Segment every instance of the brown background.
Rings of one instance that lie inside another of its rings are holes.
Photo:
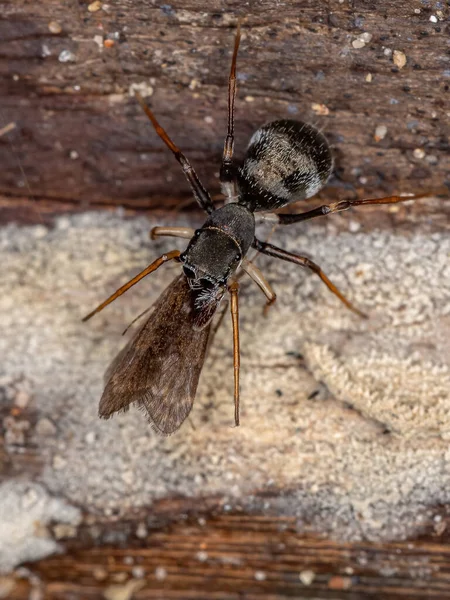
[[[231,2],[184,0],[163,4],[148,1],[110,0],[99,12],[89,13],[88,2],[0,0],[0,128],[14,122],[16,129],[0,138],[0,203],[3,221],[38,221],[54,214],[102,206],[161,210],[189,202],[189,190],[174,159],[152,131],[136,102],[129,94],[130,85],[144,82],[154,90],[148,100],[161,122],[190,159],[214,197],[219,189],[217,176],[226,124],[226,87],[237,14],[242,16],[244,35],[238,60],[237,155],[242,155],[249,136],[260,124],[276,118],[300,118],[320,125],[333,145],[335,174],[321,199],[383,195],[398,191],[439,190],[449,183],[449,96],[450,72],[448,3],[394,0],[347,2],[291,1]],[[276,517],[223,515],[220,500],[168,501],[154,508],[154,530],[143,541],[133,533],[145,515],[132,513],[126,521],[94,521],[95,538],[85,523],[78,540],[63,539],[68,553],[30,566],[37,577],[15,579],[11,598],[27,598],[30,589],[43,591],[45,598],[101,598],[105,587],[125,582],[132,567],[123,560],[131,555],[133,565],[142,565],[150,576],[135,598],[403,598],[448,597],[448,536],[426,522],[423,539],[396,544],[342,544],[303,538],[295,529],[295,521]],[[449,214],[448,199],[412,208],[421,226],[445,224]],[[403,51],[408,63],[400,70],[384,49]],[[33,450],[28,450],[14,475],[34,468]],[[305,587],[298,574],[307,568],[317,573],[313,586]],[[351,43],[365,31],[374,36],[364,48],[355,49]],[[208,563],[192,557],[203,544],[208,547]],[[64,50],[72,52],[75,61],[63,63],[57,59]],[[386,138],[375,141],[375,129],[386,125]],[[330,113],[317,115],[312,104],[325,104]],[[197,519],[199,513],[211,519],[206,531]],[[228,555],[239,556],[241,566],[226,563]],[[61,25],[61,33],[50,33],[50,22]],[[114,41],[100,48],[94,37]],[[165,569],[167,579],[158,579],[157,568]],[[424,562],[431,568],[425,579],[421,569]],[[441,11],[435,24],[429,19]],[[364,212],[352,216],[364,220]]]
[[[237,14],[242,16],[244,36],[238,60],[237,155],[242,155],[251,132],[268,120],[289,117],[316,123],[329,137],[335,156],[335,173],[323,198],[384,195],[400,191],[438,190],[449,182],[449,26],[445,3],[400,1],[356,2],[267,1],[243,3],[182,1],[171,3],[112,1],[96,12],[88,11],[89,2],[61,1],[28,2],[7,0],[0,3],[0,126],[16,122],[16,130],[0,139],[0,190],[2,203],[14,208],[22,204],[18,199],[32,192],[44,212],[49,202],[59,211],[68,207],[57,205],[63,202],[82,207],[119,204],[127,207],[158,208],[190,199],[189,190],[172,156],[158,139],[130,92],[130,85],[144,83],[154,91],[148,99],[159,119],[190,159],[213,196],[219,191],[217,176],[226,124],[226,88]],[[363,48],[354,48],[352,43],[365,31],[373,37]],[[392,51],[404,52],[407,63],[401,70],[394,64]],[[382,124],[388,131],[381,141],[375,141],[375,129]],[[71,51],[73,62],[59,62],[62,51]],[[313,104],[324,104],[330,113],[319,116]],[[50,33],[56,23],[61,27],[61,33]]]

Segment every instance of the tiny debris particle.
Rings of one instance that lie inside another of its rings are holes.
[[[435,15],[431,15],[429,19],[429,21],[433,23],[437,23],[438,21],[437,17]]]
[[[373,36],[369,33],[367,32],[363,32],[365,33],[360,34],[356,39],[352,41],[352,47],[356,49],[360,49],[370,42]]]
[[[356,221],[350,219],[348,227],[350,232],[353,233],[355,233],[359,231],[361,227],[361,224]]]
[[[51,56],[51,51],[47,44],[43,44],[42,46],[41,53],[41,57],[44,58]]]
[[[425,156],[425,151],[421,148],[416,148],[415,150],[414,148],[413,154],[414,158],[421,159],[423,159]]]
[[[75,160],[79,158],[79,155],[77,151],[76,150],[72,150],[70,153],[70,158],[73,160]]]
[[[385,56],[391,56],[392,52],[392,49],[390,48],[384,48],[384,51],[383,52]]]
[[[148,531],[146,525],[142,522],[138,524],[136,531],[136,535],[139,539],[143,539],[147,537],[148,533]]]
[[[266,575],[264,571],[257,571],[254,573],[254,577],[256,581],[263,581],[266,579]]]
[[[108,96],[108,100],[110,104],[116,104],[121,103],[125,101],[125,96],[122,94],[111,94]]]
[[[86,444],[92,444],[96,441],[97,437],[96,432],[94,431],[88,431],[85,436],[85,440]]]
[[[370,73],[368,73],[365,78],[365,81],[369,83],[372,82],[372,74]]]
[[[320,115],[328,115],[330,112],[329,108],[324,104],[314,103],[312,103],[311,107],[315,114]]]
[[[102,7],[102,2],[98,0],[95,0],[95,1],[88,5],[88,11],[91,12],[95,12],[99,11]]]
[[[104,49],[103,48],[103,36],[101,35],[95,35],[93,39],[95,43],[96,43],[100,50]]]
[[[68,524],[61,523],[53,526],[53,532],[56,539],[68,538],[72,538],[76,537],[77,533],[77,528],[73,526]]]
[[[334,576],[328,581],[328,588],[334,590],[346,590],[350,588],[352,584],[352,581],[350,577]]]
[[[255,101],[253,100],[255,100],[253,96],[245,96],[244,100],[250,103]]]
[[[393,61],[396,66],[400,69],[401,69],[405,66],[407,61],[406,56],[402,51],[394,50],[393,55]]]
[[[372,39],[373,35],[367,32],[363,32],[359,37],[361,39],[366,43],[369,43]]]
[[[62,28],[60,24],[59,23],[55,21],[52,21],[48,23],[48,28],[51,33],[56,35],[61,33],[62,32]]]
[[[204,121],[208,124],[212,124],[214,120],[213,117],[212,117],[208,115],[204,117]]]
[[[352,41],[352,44],[353,48],[358,49],[364,48],[365,47],[365,43],[364,41],[359,39],[356,39]]]
[[[130,97],[134,97],[135,91],[139,92],[142,97],[144,98],[152,96],[154,91],[153,87],[148,84],[146,81],[138,83],[133,83],[129,86],[129,90],[128,92]]]
[[[145,576],[145,569],[141,566],[134,566],[132,569],[132,576],[136,579],[143,579]]]
[[[74,62],[76,61],[76,57],[74,53],[69,50],[62,50],[58,57],[59,62],[64,63],[70,62]]]
[[[167,576],[167,572],[165,568],[163,567],[157,567],[155,570],[155,576],[158,581],[160,581],[164,580]]]
[[[106,39],[103,43],[104,47],[107,48],[112,48],[114,45],[114,40],[110,39]]]
[[[122,585],[114,585],[110,586],[104,590],[103,595],[106,600],[131,600],[134,593],[138,591],[144,587],[145,581],[133,579]]]
[[[304,584],[303,585],[307,586],[311,585],[315,578],[315,572],[311,570],[305,570],[300,572],[299,577],[300,581]]]
[[[16,128],[16,124],[15,122],[11,122],[2,128],[0,128],[0,137],[8,133]]]
[[[436,15],[438,19],[442,21],[443,19],[444,21],[444,14],[442,10],[436,10]]]
[[[380,125],[376,127],[374,137],[374,141],[378,142],[384,139],[388,131],[386,126],[384,125]]]
[[[199,81],[195,79],[192,79],[189,84],[189,89],[194,90],[199,86]]]
[[[415,14],[419,14],[421,13],[421,9],[419,8],[415,8],[414,11]]]
[[[208,553],[204,551],[198,551],[196,555],[197,559],[201,562],[205,562],[208,558]]]
[[[444,521],[440,522],[436,522],[434,525],[434,530],[437,536],[441,536],[445,531],[447,527],[447,523]]]

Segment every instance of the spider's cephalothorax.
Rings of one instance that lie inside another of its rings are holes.
[[[289,120],[280,120],[269,123],[257,130],[250,140],[243,163],[237,170],[237,182],[239,190],[239,202],[254,212],[278,209],[290,203],[305,199],[314,195],[325,185],[332,171],[333,162],[327,139],[314,127],[299,121]]]
[[[234,273],[247,253],[253,241],[255,232],[255,222],[253,213],[241,204],[233,203],[224,206],[211,213],[201,228],[196,231],[185,251],[180,255],[179,259],[183,264],[183,270],[192,291],[194,320],[196,328],[201,329],[207,325],[215,313],[226,288],[229,279]]]

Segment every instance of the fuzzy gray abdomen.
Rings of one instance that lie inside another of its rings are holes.
[[[268,124],[257,130],[251,139],[242,165],[238,168],[239,203],[246,207],[251,211],[271,211],[296,201],[311,197],[323,187],[331,174],[333,163],[329,146],[325,137],[313,126],[295,120],[280,120]]]

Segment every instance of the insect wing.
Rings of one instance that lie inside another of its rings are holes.
[[[209,325],[200,331],[193,328],[193,318],[191,292],[185,276],[181,275],[169,285],[155,304],[151,317],[119,354],[106,372],[107,383],[99,405],[99,415],[104,418],[108,418],[118,411],[128,410],[130,403],[135,403],[144,410],[152,427],[161,435],[170,435],[178,429],[191,411],[206,350],[210,327]]]

